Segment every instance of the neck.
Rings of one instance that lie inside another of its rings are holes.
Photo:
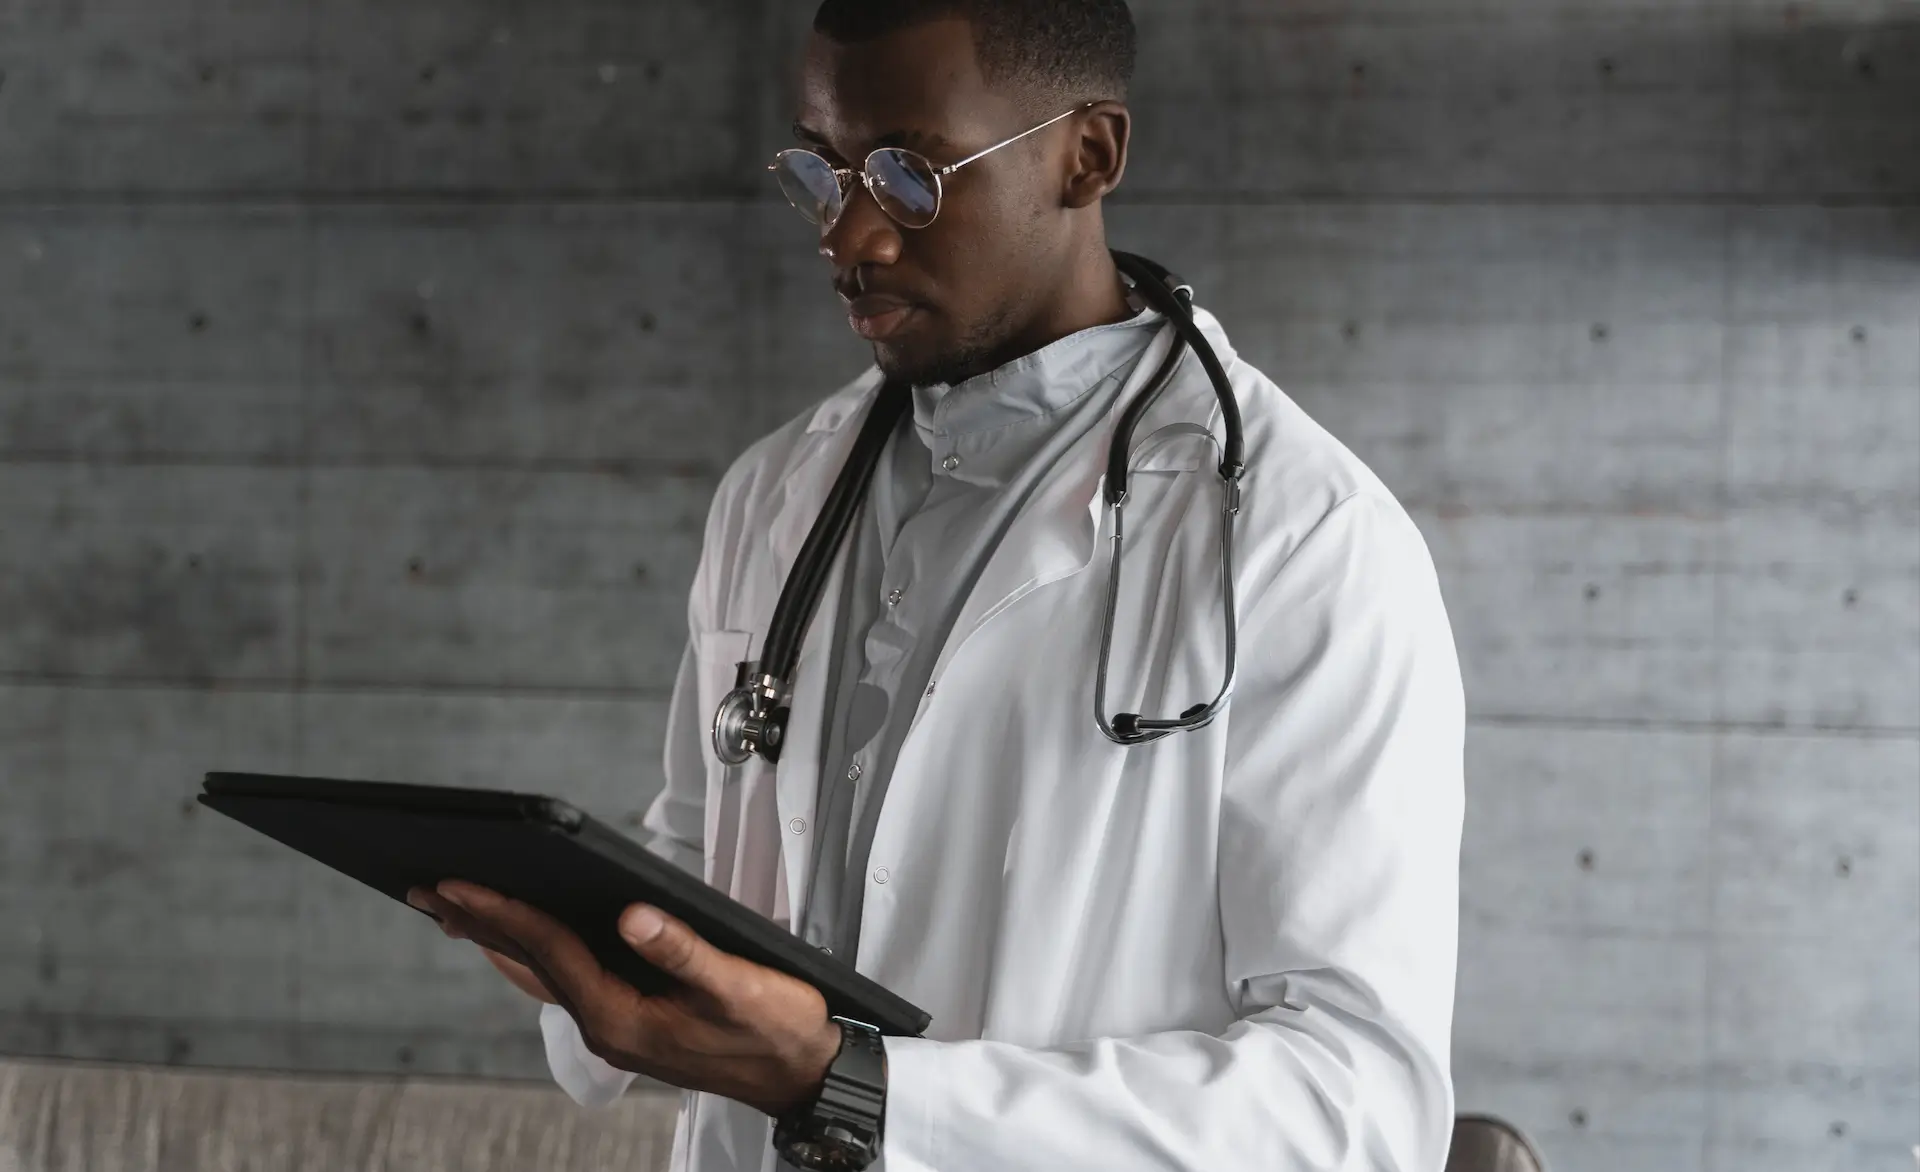
[[[1124,286],[1102,237],[1097,236],[1091,245],[1073,250],[1066,264],[1059,266],[1060,278],[1053,286],[1037,290],[1032,303],[1035,312],[1023,327],[1015,331],[981,363],[978,373],[994,369],[1033,353],[1062,338],[1093,327],[1125,320],[1134,314],[1127,302]]]
[[[1035,319],[1013,341],[1020,347],[1010,357],[1023,356],[1069,335],[1093,327],[1120,321],[1132,316],[1122,282],[1101,233],[1087,246],[1076,249],[1062,269],[1060,281],[1041,299]]]

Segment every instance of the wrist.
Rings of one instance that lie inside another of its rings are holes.
[[[817,1100],[833,1063],[838,1056],[842,1045],[843,1032],[839,1024],[830,1019],[823,1019],[818,1028],[803,1047],[794,1065],[793,1072],[774,1109],[766,1113],[776,1115],[806,1107]]]
[[[885,1118],[887,1076],[885,1047],[878,1031],[872,1026],[845,1019],[832,1020],[839,1037],[838,1047],[815,1094],[795,1108],[775,1115],[774,1149],[797,1168],[825,1172],[859,1172],[878,1158]]]

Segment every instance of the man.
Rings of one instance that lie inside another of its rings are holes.
[[[1232,350],[1217,320],[1195,315],[1230,376],[1247,428],[1244,506],[1233,520],[1240,665],[1230,705],[1208,726],[1130,748],[1104,738],[1092,718],[1112,533],[1098,493],[1116,420],[1172,345],[1166,320],[1132,295],[1107,250],[1100,205],[1127,165],[1133,26],[1122,0],[826,0],[807,48],[796,133],[805,152],[780,160],[780,182],[820,233],[820,251],[877,368],[746,452],[718,488],[689,607],[691,641],[673,693],[663,791],[646,818],[654,848],[933,1013],[929,1038],[888,1038],[872,1112],[878,1157],[887,1169],[1440,1169],[1447,1151],[1463,721],[1458,668],[1430,560],[1416,529],[1377,478]],[[865,1164],[861,1138],[821,1156],[820,1135],[824,1092],[863,1043],[804,983],[721,952],[649,907],[629,907],[618,926],[634,949],[684,982],[675,995],[646,998],[601,970],[577,938],[532,908],[451,882],[415,898],[539,1000],[554,1075],[582,1103],[610,1102],[637,1072],[686,1088],[673,1166],[701,1171]],[[1218,414],[1208,378],[1191,353],[1136,431],[1108,710],[1171,715],[1213,694],[1225,669]],[[777,593],[883,379],[912,388],[912,411],[894,432],[807,639],[781,762],[724,766],[707,740],[708,716],[763,641]],[[938,168],[972,158],[931,186],[912,157],[873,152],[907,147]]]

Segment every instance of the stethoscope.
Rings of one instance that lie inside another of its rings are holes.
[[[1147,303],[1171,321],[1178,338],[1145,388],[1125,407],[1111,441],[1102,499],[1112,514],[1112,548],[1094,699],[1094,721],[1107,739],[1126,747],[1208,725],[1230,699],[1236,672],[1237,630],[1233,576],[1233,517],[1240,512],[1244,441],[1238,404],[1222,364],[1193,319],[1193,288],[1154,261],[1114,250],[1113,261]],[[1225,664],[1221,685],[1211,701],[1195,704],[1173,718],[1147,718],[1138,713],[1106,714],[1105,698],[1118,600],[1132,434],[1166,388],[1188,348],[1198,356],[1219,400],[1225,436],[1218,472],[1223,488],[1220,560],[1223,584]],[[735,685],[715,711],[711,733],[715,754],[725,765],[740,765],[756,754],[773,764],[779,760],[790,712],[791,684],[805,634],[891,434],[912,401],[909,387],[889,382],[880,388],[846,460],[782,587],[759,658],[738,663]]]

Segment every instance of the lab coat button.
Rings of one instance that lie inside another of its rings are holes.
[[[873,874],[873,879],[878,884],[886,884],[890,878],[890,872],[886,867],[876,868]]]
[[[805,818],[795,817],[790,821],[789,825],[791,832],[797,835],[805,833],[807,826]]]
[[[846,776],[849,781],[857,781],[861,776],[863,771],[861,765],[856,762],[848,769]]]
[[[894,588],[887,594],[887,601],[889,606],[896,606],[900,603],[904,596],[904,590],[900,588]]]
[[[961,458],[956,454],[949,454],[942,462],[942,466],[946,471],[951,472],[957,469],[961,464]]]

